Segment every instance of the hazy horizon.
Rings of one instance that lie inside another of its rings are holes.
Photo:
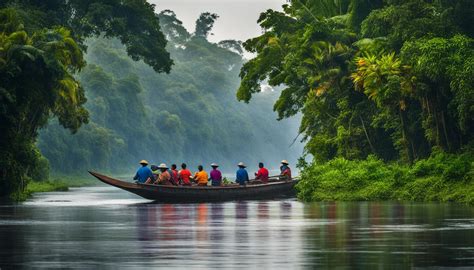
[[[246,0],[237,1],[233,0],[205,0],[201,1],[189,0],[151,0],[150,3],[156,4],[156,12],[158,13],[167,9],[173,10],[186,28],[190,33],[194,31],[195,22],[201,13],[206,12],[217,13],[219,16],[214,26],[208,39],[212,42],[216,42],[228,39],[234,39],[244,41],[249,38],[257,36],[261,34],[261,29],[257,22],[260,14],[268,9],[282,10],[282,5],[286,3],[286,0],[260,0],[256,1]]]

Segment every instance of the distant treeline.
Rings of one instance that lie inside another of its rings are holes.
[[[88,47],[86,58],[87,65],[78,76],[78,80],[84,88],[87,100],[86,107],[90,115],[89,122],[73,135],[54,121],[40,132],[38,144],[42,154],[48,159],[53,172],[71,174],[85,173],[89,170],[98,170],[117,173],[130,172],[142,158],[155,163],[178,163],[185,162],[193,168],[199,164],[208,165],[212,162],[219,162],[223,170],[233,171],[237,162],[256,163],[263,160],[276,168],[282,158],[296,160],[302,153],[301,146],[288,147],[297,133],[297,126],[287,121],[277,121],[272,106],[279,93],[269,91],[261,94],[249,105],[237,102],[234,92],[240,82],[238,75],[243,62],[241,42],[228,39],[215,45],[206,39],[218,15],[204,12],[196,22],[195,32],[189,33],[171,10],[165,10],[158,15],[162,30],[168,40],[167,50],[174,62],[170,74],[158,74],[144,62],[135,62],[128,57],[125,46],[115,39],[94,38],[85,43]]]
[[[197,19],[195,32],[189,33],[171,10],[155,14],[155,6],[143,0],[84,1],[80,0],[52,1],[9,0],[0,2],[0,83],[0,196],[20,198],[30,180],[47,180],[50,166],[55,173],[81,174],[91,169],[119,173],[129,170],[141,159],[148,159],[153,162],[189,162],[190,166],[214,162],[225,163],[230,167],[239,161],[276,163],[283,156],[294,160],[297,151],[288,147],[294,134],[288,133],[290,122],[277,122],[270,108],[276,97],[274,93],[265,93],[253,105],[238,104],[234,94],[239,82],[238,73],[243,63],[241,41],[225,40],[215,44],[209,42],[207,38],[218,15],[205,12]]]

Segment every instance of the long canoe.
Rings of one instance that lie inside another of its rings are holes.
[[[218,187],[204,186],[171,186],[135,183],[118,180],[98,173],[89,171],[89,173],[101,181],[112,186],[125,190],[147,199],[159,202],[204,202],[221,201],[244,200],[275,199],[275,198],[295,196],[295,192],[294,187],[298,180],[286,181],[275,181],[265,184],[253,184],[244,186],[234,185],[226,185]]]

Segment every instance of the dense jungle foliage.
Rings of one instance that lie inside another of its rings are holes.
[[[88,113],[84,106],[86,100],[83,87],[75,77],[85,66],[84,51],[86,38],[99,35],[118,38],[125,46],[128,55],[135,60],[142,60],[149,65],[157,72],[169,72],[172,64],[169,54],[165,49],[166,40],[160,29],[159,21],[154,12],[154,6],[143,0],[84,1],[80,0],[63,1],[59,0],[45,1],[13,0],[0,2],[0,142],[0,196],[17,194],[25,189],[29,177],[40,178],[46,174],[44,170],[46,162],[39,152],[35,145],[39,129],[47,124],[49,118],[54,116],[62,126],[76,132],[81,125],[88,122]]]
[[[285,87],[274,106],[280,118],[287,118],[301,111],[303,116],[300,128],[306,142],[305,152],[315,157],[313,164],[302,164],[305,171],[300,187],[302,199],[342,199],[331,188],[321,188],[330,178],[334,185],[347,182],[345,174],[333,173],[321,176],[315,172],[334,166],[336,171],[341,162],[354,169],[368,162],[383,166],[383,161],[415,166],[430,156],[435,148],[450,153],[459,153],[473,143],[474,120],[474,2],[469,0],[440,1],[420,0],[363,0],[319,1],[295,0],[284,6],[284,12],[269,10],[261,15],[258,22],[265,31],[261,36],[248,40],[243,44],[246,49],[257,54],[255,58],[244,64],[240,74],[242,81],[237,93],[237,99],[248,102],[254,93],[260,92],[260,83],[267,82],[273,86]],[[351,199],[399,198],[394,195],[375,196],[355,195]],[[466,178],[471,187],[474,183],[473,174],[467,173],[467,177],[452,175],[454,181]],[[457,159],[444,160],[431,157],[429,162],[456,163]],[[453,166],[467,166],[467,172],[473,166],[471,157],[468,161]],[[388,189],[395,187],[387,185]]]
[[[290,122],[278,122],[271,106],[278,94],[268,91],[257,97],[252,104],[242,104],[235,100],[235,90],[239,83],[238,73],[243,62],[242,49],[238,41],[227,40],[217,44],[211,43],[206,39],[216,19],[216,14],[204,13],[197,19],[195,33],[189,33],[171,10],[165,10],[158,15],[163,32],[169,41],[167,48],[175,64],[170,74],[157,74],[143,62],[134,62],[127,56],[124,46],[117,40],[99,38],[88,41],[87,65],[77,77],[84,89],[88,100],[85,106],[90,114],[90,122],[72,136],[55,121],[41,132],[38,143],[40,149],[48,160],[53,171],[68,174],[83,172],[92,169],[116,173],[131,172],[136,168],[138,160],[145,159],[155,163],[177,163],[186,162],[193,171],[200,164],[220,163],[222,171],[232,172],[240,160],[253,165],[262,160],[277,167],[282,157],[295,159],[302,152],[288,146],[297,134],[280,130],[296,130],[297,126],[292,127]]]
[[[292,129],[290,121],[277,122],[271,107],[278,95],[269,90],[248,105],[236,101],[234,92],[239,83],[238,73],[243,62],[241,41],[225,40],[215,44],[209,42],[207,38],[218,15],[205,12],[197,19],[194,32],[188,32],[172,11],[167,10],[154,15],[154,6],[144,1],[57,1],[41,2],[32,1],[10,1],[0,4],[0,68],[1,132],[0,194],[23,198],[29,180],[48,181],[50,167],[55,174],[85,174],[89,169],[117,173],[129,172],[141,158],[157,163],[186,162],[191,166],[220,162],[225,170],[233,170],[237,161],[255,163],[267,157],[271,157],[265,162],[277,164],[281,156],[295,160],[298,150],[288,148],[295,134],[278,131]],[[166,75],[157,74],[163,72],[169,73],[173,64],[173,73]]]
[[[404,164],[387,163],[372,155],[364,160],[349,160],[339,157],[325,163],[313,164],[301,172],[303,181],[298,184],[298,197],[305,201],[359,200],[357,201],[370,200],[429,201],[439,201],[446,202],[451,201],[474,204],[474,155],[470,152],[460,154],[449,154],[442,151],[435,151],[429,158],[417,160],[411,167]]]

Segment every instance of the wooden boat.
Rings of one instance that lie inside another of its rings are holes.
[[[88,172],[104,183],[114,186],[135,194],[147,199],[162,202],[208,202],[217,201],[248,200],[271,199],[277,198],[294,196],[295,192],[294,187],[298,180],[286,181],[272,181],[267,184],[253,184],[244,186],[234,185],[229,185],[217,187],[205,186],[172,186],[145,184],[135,183],[118,180],[95,172]]]

